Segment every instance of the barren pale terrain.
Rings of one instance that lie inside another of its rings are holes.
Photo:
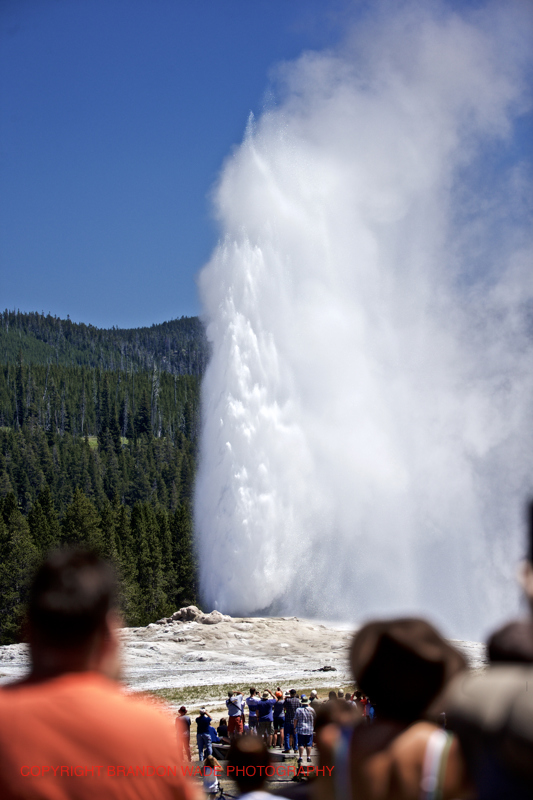
[[[164,690],[183,690],[183,697],[201,701],[204,686],[207,700],[229,685],[245,690],[252,684],[273,688],[279,684],[285,689],[294,684],[301,688],[312,687],[345,686],[351,684],[346,655],[352,634],[351,630],[297,617],[267,618],[230,618],[215,611],[205,615],[193,606],[176,612],[172,617],[141,628],[123,628],[121,634],[124,650],[124,676],[126,684],[133,690],[159,691],[170,698],[175,694]],[[29,664],[26,644],[0,646],[0,683],[20,678],[28,669]],[[454,641],[455,645],[465,654],[471,667],[478,668],[485,664],[484,645],[475,642]]]

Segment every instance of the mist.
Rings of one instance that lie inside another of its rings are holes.
[[[531,220],[531,155],[520,146],[521,121],[530,108],[527,88],[531,6],[513,2],[459,13],[440,3],[382,3],[357,18],[336,51],[304,53],[297,61],[277,66],[269,101],[259,118],[250,117],[243,141],[225,162],[212,199],[221,231],[219,244],[198,279],[212,357],[203,381],[201,445],[195,495],[195,522],[203,602],[226,613],[296,615],[357,623],[375,615],[423,614],[457,638],[477,638],[520,609],[514,575],[525,548],[522,506],[532,492],[533,432],[533,302]]]

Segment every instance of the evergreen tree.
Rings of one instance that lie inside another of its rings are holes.
[[[16,423],[16,427],[21,428],[24,422],[24,385],[23,366],[22,351],[19,351],[16,376],[16,413],[15,417]]]
[[[61,538],[61,530],[57,514],[55,508],[50,488],[46,485],[33,506],[28,515],[28,523],[33,542],[38,551],[44,556],[49,551],[59,546]]]
[[[194,550],[192,517],[188,503],[181,503],[171,517],[171,528],[173,547],[173,558],[176,576],[176,583],[173,597],[175,608],[197,603],[197,565]]]
[[[17,507],[12,495],[4,499],[0,516],[0,644],[7,644],[17,640],[28,595],[30,581],[37,563],[38,553],[32,541],[27,522]]]
[[[88,499],[79,488],[74,491],[73,501],[68,507],[62,521],[62,542],[69,545],[81,545],[104,554],[104,539],[101,528],[101,519],[94,505],[89,498]]]
[[[152,435],[151,416],[150,405],[147,394],[145,391],[142,396],[138,411],[135,417],[135,432],[137,436],[145,435],[150,436]]]
[[[102,534],[102,555],[112,563],[119,572],[121,563],[118,538],[116,532],[116,523],[115,510],[107,500],[100,513],[100,527]]]
[[[131,528],[128,510],[115,498],[114,506],[116,533],[120,551],[120,588],[121,594],[120,598],[121,608],[128,625],[141,625],[140,591],[138,581],[137,557],[135,541]]]
[[[156,516],[158,528],[158,536],[161,548],[162,565],[164,576],[164,581],[163,588],[170,604],[175,593],[177,576],[176,574],[173,556],[172,535],[169,522],[169,515],[163,508],[159,507],[156,512]]]
[[[194,462],[191,455],[189,453],[185,452],[182,459],[180,476],[181,494],[181,501],[189,504],[192,502],[194,482]]]
[[[131,528],[137,547],[138,581],[140,592],[140,614],[143,624],[152,619],[160,617],[169,612],[166,594],[164,593],[165,577],[162,561],[162,555],[156,516],[151,506],[147,503],[137,503],[133,506],[131,521]]]
[[[116,416],[116,412],[114,410],[110,417],[109,428],[109,433],[112,445],[117,456],[121,456],[120,455],[122,449],[121,434],[119,423]]]
[[[105,373],[102,380],[98,374],[99,385],[98,394],[98,444],[101,450],[105,450],[108,445],[109,425],[110,420],[109,397],[109,375]],[[100,382],[102,385],[100,389]]]

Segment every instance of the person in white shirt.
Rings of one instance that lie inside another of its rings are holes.
[[[237,735],[244,733],[244,699],[242,693],[238,692],[235,690],[230,690],[226,702],[229,717],[228,724],[228,733],[231,740]]]

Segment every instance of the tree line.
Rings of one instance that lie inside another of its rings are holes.
[[[210,353],[203,326],[197,317],[186,317],[146,327],[130,329],[111,328],[103,329],[42,313],[27,313],[6,310],[0,313],[0,351],[4,362],[16,363],[20,351],[26,362],[43,364],[52,363],[64,366],[82,365],[107,370],[136,371],[151,370],[155,362],[159,370],[172,374],[202,376]]]

